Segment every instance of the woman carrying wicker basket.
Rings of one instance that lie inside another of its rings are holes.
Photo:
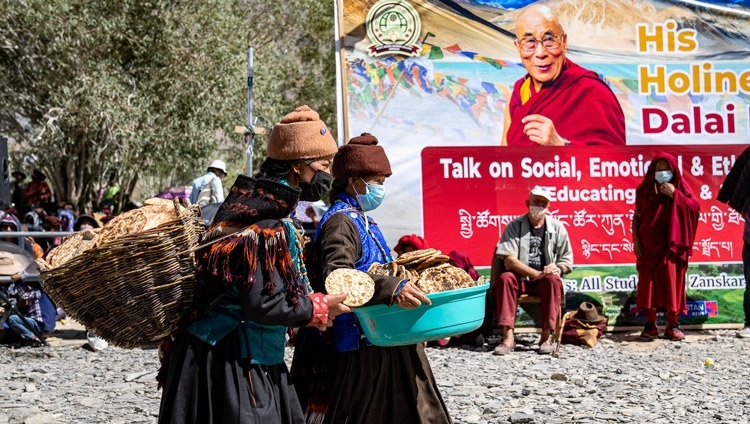
[[[326,295],[311,292],[302,260],[302,235],[289,217],[299,200],[316,201],[330,189],[330,168],[337,146],[318,114],[304,105],[286,116],[274,126],[268,146],[268,158],[253,179],[239,175],[206,234],[206,241],[219,240],[196,253],[199,282],[196,295],[197,303],[179,330],[161,347],[162,367],[158,377],[163,387],[159,423],[304,423],[303,414],[284,361],[286,327],[314,326],[324,331],[338,314],[351,311],[341,302],[347,295]]]

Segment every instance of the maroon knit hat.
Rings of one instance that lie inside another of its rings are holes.
[[[336,178],[343,179],[353,177],[359,177],[378,174],[388,177],[392,175],[390,164],[383,148],[379,146],[377,138],[368,133],[362,133],[360,136],[352,138],[347,144],[339,147],[338,151],[334,157],[332,168],[332,175]]]

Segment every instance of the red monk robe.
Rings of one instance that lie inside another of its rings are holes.
[[[667,153],[659,153],[652,161],[643,182],[636,189],[636,213],[640,215],[638,233],[643,249],[643,253],[636,263],[639,276],[637,292],[637,305],[641,310],[663,308],[674,315],[687,313],[686,298],[685,276],[695,237],[700,207],[690,188],[683,180],[675,158]],[[673,199],[659,191],[655,176],[656,163],[661,159],[666,159],[673,174],[672,184],[675,188]]]
[[[551,119],[558,134],[569,141],[570,145],[576,146],[595,145],[625,145],[625,122],[623,110],[611,89],[597,74],[574,63],[567,58],[563,70],[555,80],[545,84],[539,92],[535,92],[533,83],[522,88],[525,80],[530,79],[528,74],[516,82],[509,102],[511,122],[507,135],[507,146],[522,146],[537,145],[524,134],[524,125],[521,121],[525,116],[537,114]],[[530,88],[530,97],[524,104],[522,92]]]

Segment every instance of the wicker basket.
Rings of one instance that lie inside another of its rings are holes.
[[[173,331],[181,315],[192,303],[196,279],[194,249],[202,239],[204,227],[198,206],[191,206],[180,211],[176,204],[178,219],[149,230],[125,236],[88,250],[61,266],[53,269],[44,269],[44,263],[40,262],[42,286],[46,293],[71,316],[97,335],[120,347],[129,348],[154,346]]]

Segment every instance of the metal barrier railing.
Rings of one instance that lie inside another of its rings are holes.
[[[63,237],[74,233],[76,232],[60,231],[41,232],[23,231],[9,231],[5,232],[0,232],[0,238],[5,237],[24,237],[29,236],[37,238],[46,238]]]
[[[48,232],[30,231],[8,231],[6,232],[0,232],[0,238],[9,237],[26,237],[28,236],[36,238],[47,238],[64,237],[75,233],[76,232],[62,231],[52,231]],[[11,283],[11,276],[0,276],[0,284]],[[29,276],[23,279],[30,282],[39,282],[39,276]]]

